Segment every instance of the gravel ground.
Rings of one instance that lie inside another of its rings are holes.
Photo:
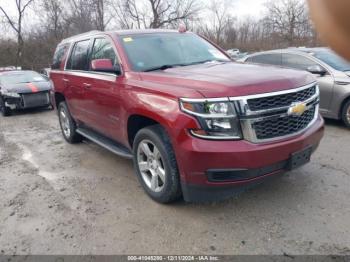
[[[75,146],[67,144],[61,136],[56,115],[53,111],[44,111],[20,112],[8,118],[0,118],[0,254],[167,254],[340,254],[350,254],[350,132],[337,122],[327,121],[325,137],[318,151],[309,165],[259,186],[229,201],[209,204],[190,204],[180,201],[171,205],[160,205],[149,199],[143,191],[134,175],[131,161],[120,158],[89,141]]]

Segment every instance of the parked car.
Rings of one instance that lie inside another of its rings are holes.
[[[342,120],[346,126],[350,128],[350,63],[340,57],[328,48],[291,48],[289,49],[279,50],[257,53],[249,56],[245,58],[245,62],[252,63],[265,64],[285,67],[308,71],[316,76],[319,85],[321,98],[320,107],[320,111],[324,117],[329,118]]]
[[[324,123],[318,112],[319,92],[315,79],[311,74],[299,71],[233,63],[225,52],[200,36],[193,33],[168,30],[129,30],[110,32],[92,32],[63,40],[57,47],[50,76],[54,84],[54,95],[63,136],[69,143],[78,143],[85,137],[121,156],[133,159],[137,176],[146,193],[157,202],[168,203],[182,196],[187,201],[205,201],[225,199],[267,178],[299,167],[309,162],[323,135]]]
[[[0,72],[0,111],[3,116],[9,116],[12,110],[18,109],[22,109],[38,107],[47,107],[51,106],[50,92],[52,88],[51,82],[49,80],[38,73],[33,71],[18,71],[6,71]]]
[[[236,48],[232,49],[230,49],[226,51],[228,55],[232,58],[235,57],[240,54],[240,50]]]

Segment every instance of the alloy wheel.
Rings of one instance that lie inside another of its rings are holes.
[[[149,189],[155,192],[160,192],[164,187],[166,178],[165,175],[165,169],[163,160],[161,154],[159,150],[154,143],[149,140],[142,140],[139,144],[137,150],[137,163],[143,180]]]
[[[70,127],[70,123],[66,110],[63,108],[60,109],[59,117],[62,129],[63,132],[66,138],[69,138],[71,133]]]

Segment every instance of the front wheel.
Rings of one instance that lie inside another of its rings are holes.
[[[169,138],[165,130],[159,125],[154,125],[140,130],[135,137],[133,148],[134,160],[134,164],[139,181],[148,195],[154,200],[160,203],[168,203],[177,200],[181,195],[181,191],[179,174],[174,152]]]
[[[346,102],[343,108],[342,113],[342,119],[346,126],[346,127],[350,128],[350,100]]]
[[[10,116],[11,114],[11,109],[6,106],[4,99],[1,95],[0,97],[0,111],[2,115],[2,116],[7,117],[5,116]]]

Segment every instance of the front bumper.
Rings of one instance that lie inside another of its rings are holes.
[[[51,105],[51,100],[50,96],[49,91],[41,91],[43,92],[33,93],[28,93],[18,94],[18,97],[10,96],[6,96],[6,93],[4,96],[5,105],[10,108],[13,109],[24,109],[38,107],[42,107]]]
[[[267,178],[288,171],[289,167],[289,160],[292,154],[306,148],[311,147],[316,150],[323,136],[324,130],[324,120],[319,116],[316,122],[307,130],[302,134],[285,140],[264,144],[254,144],[244,140],[238,141],[211,141],[199,139],[188,135],[175,147],[181,177],[181,181],[184,198],[186,201],[197,202],[219,200],[231,197],[233,195],[241,192],[250,187],[260,183]],[[217,171],[221,172],[222,181],[212,180],[212,174]],[[227,179],[224,178],[226,173]]]

